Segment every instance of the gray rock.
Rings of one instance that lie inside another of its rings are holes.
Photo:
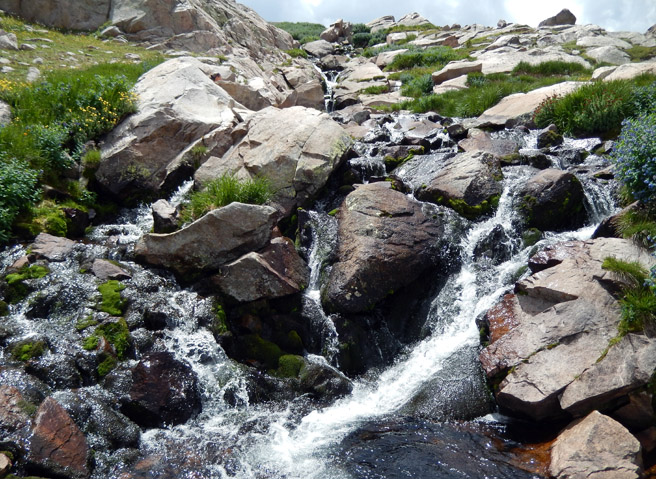
[[[432,176],[430,180],[421,184],[414,193],[418,199],[448,206],[465,216],[469,218],[475,218],[496,208],[496,200],[501,192],[501,186],[499,181],[502,176],[498,158],[488,153],[476,151],[458,154],[442,163]],[[398,173],[401,178],[407,176],[403,170]],[[411,179],[411,184],[416,182]]]
[[[563,25],[574,25],[576,22],[576,17],[567,9],[562,9],[556,16],[546,19],[539,23],[538,27],[545,27]]]
[[[4,125],[9,123],[12,119],[11,109],[10,105],[9,105],[3,101],[0,101],[0,125]]]
[[[562,135],[558,133],[556,125],[552,124],[547,127],[543,129],[538,132],[537,141],[537,146],[539,149],[551,147],[556,146],[562,144],[564,140]]]
[[[396,23],[396,25],[403,26],[414,26],[430,24],[430,21],[416,12],[414,12],[405,15],[399,19]]]
[[[120,266],[104,259],[95,259],[92,265],[91,272],[102,281],[113,280],[123,280],[131,278],[131,275],[124,269]]]
[[[558,479],[574,478],[617,479],[632,479],[640,477],[642,461],[640,443],[622,425],[610,418],[594,410],[585,418],[567,427],[558,437],[551,450],[551,462],[548,470],[552,476]]]
[[[268,246],[259,252],[252,252],[245,255],[236,260],[221,267],[219,273],[210,278],[213,287],[217,289],[221,294],[237,302],[249,302],[264,298],[271,299],[298,293],[307,287],[309,280],[309,270],[305,262],[301,259],[289,238],[274,238]]]
[[[352,26],[350,22],[345,22],[341,19],[339,19],[320,34],[321,39],[332,43],[336,42],[345,41],[350,41],[352,36]]]
[[[334,46],[329,42],[325,40],[321,39],[316,41],[305,43],[302,48],[309,53],[309,54],[318,58],[321,58],[331,54],[334,52]]]
[[[466,152],[474,153],[479,151],[489,153],[501,157],[512,156],[518,154],[519,146],[515,141],[508,139],[494,138],[488,133],[482,130],[476,129],[469,129],[467,138],[458,142],[459,148]]]
[[[593,35],[595,36],[586,36],[578,39],[576,43],[577,46],[585,48],[598,47],[613,47],[624,50],[631,48],[632,45],[628,42],[618,38],[615,38],[608,36]],[[585,53],[589,54],[590,49]]]
[[[16,35],[13,33],[7,33],[0,29],[0,50],[19,50],[19,48]]]
[[[458,61],[454,61],[449,63],[439,71],[432,74],[432,80],[435,85],[439,85],[445,81],[475,72],[482,72],[482,65],[480,62]]]
[[[609,81],[631,79],[646,73],[656,74],[656,62],[650,61],[639,63],[627,63],[619,66],[610,74],[603,78],[604,81]]]
[[[387,29],[391,27],[396,23],[394,16],[389,15],[387,16],[383,16],[371,21],[366,24],[370,29],[371,33],[375,33],[381,30]]]
[[[244,126],[247,133],[224,157],[212,156],[196,171],[195,178],[197,184],[203,184],[226,173],[233,173],[242,179],[263,176],[269,180],[274,194],[273,200],[285,214],[291,212],[295,206],[300,205],[318,193],[336,167],[340,165],[352,142],[350,137],[341,126],[324,113],[303,107],[294,107],[285,109],[267,108],[251,116]]]
[[[190,144],[214,131],[227,133],[240,121],[232,108],[236,104],[228,93],[213,82],[205,72],[205,65],[190,56],[164,62],[142,76],[134,88],[138,101],[138,112],[125,119],[106,137],[102,149],[102,160],[96,174],[97,181],[110,193],[122,199],[150,192],[159,192],[163,188],[173,189],[182,179],[180,171],[188,168],[185,153]]]
[[[35,67],[29,67],[26,79],[27,82],[32,83],[36,81],[41,77],[41,73],[39,69]]]
[[[182,275],[196,275],[203,272],[214,272],[222,265],[252,251],[259,250],[268,242],[276,217],[276,210],[272,207],[232,203],[224,207],[212,211],[183,229],[170,234],[147,234],[140,240],[135,249],[135,253],[140,260],[146,263],[172,269]]]
[[[338,234],[337,261],[332,267],[329,278],[322,290],[322,301],[329,311],[352,312],[366,311],[374,306],[388,295],[417,279],[424,271],[437,265],[439,258],[436,246],[444,228],[428,219],[424,214],[420,203],[391,188],[387,182],[362,185],[346,197],[338,213],[339,229]]]
[[[594,48],[587,50],[586,54],[598,62],[604,62],[616,65],[622,65],[620,64],[630,63],[631,60],[629,55],[625,52],[613,46],[601,46],[603,47]]]
[[[73,250],[76,244],[75,242],[66,238],[58,237],[45,233],[41,233],[36,237],[32,247],[32,253],[39,257],[43,257],[50,261],[64,261]]]
[[[154,203],[151,207],[154,223],[153,229],[155,233],[170,233],[174,231],[178,228],[178,223],[177,210],[168,201],[161,199]]]

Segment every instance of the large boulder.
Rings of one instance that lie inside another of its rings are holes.
[[[141,361],[130,370],[130,386],[121,409],[123,413],[139,425],[147,427],[159,427],[184,423],[201,410],[201,399],[197,383],[196,375],[189,365],[174,358],[173,354],[169,352],[156,352],[145,355]]]
[[[273,200],[284,214],[290,213],[297,205],[303,205],[308,199],[313,198],[326,183],[330,175],[341,163],[352,143],[352,139],[341,126],[324,113],[302,107],[294,107],[286,109],[267,108],[251,116],[244,127],[248,132],[224,157],[212,156],[198,169],[194,177],[197,183],[201,185],[225,174],[235,174],[240,180],[261,176],[269,180],[274,193]]]
[[[446,81],[475,72],[482,72],[482,65],[480,62],[460,61],[453,61],[444,66],[440,71],[432,73],[432,78],[434,85],[438,85]]]
[[[502,175],[498,157],[489,153],[478,151],[472,151],[459,154],[445,161],[430,181],[421,185],[415,193],[418,199],[450,207],[467,218],[475,218],[488,213],[496,208],[502,190],[501,181]]]
[[[191,57],[183,57],[168,61],[154,68],[141,77],[133,90],[138,98],[138,112],[130,116],[121,123],[106,137],[101,151],[102,159],[96,174],[97,181],[109,192],[119,198],[158,192],[164,187],[172,188],[183,179],[182,172],[190,168],[186,152],[193,143],[211,133],[226,136],[240,120],[232,108],[236,104],[226,91],[219,87],[209,78],[206,65]]]
[[[251,252],[220,268],[220,272],[209,279],[212,285],[223,295],[236,302],[249,302],[264,298],[271,299],[297,293],[306,288],[309,281],[309,270],[306,264],[298,254],[290,238],[274,238],[268,246],[259,252]]]
[[[350,41],[352,36],[352,24],[341,19],[339,19],[320,34],[321,39],[332,43],[336,42],[345,41]]]
[[[396,25],[401,26],[409,27],[414,26],[425,25],[430,24],[430,21],[415,11],[411,13],[407,14],[400,18],[396,23]]]
[[[627,240],[612,238],[602,238],[591,241],[560,243],[534,257],[529,265],[534,274],[516,284],[517,295],[506,296],[500,304],[488,313],[492,343],[481,352],[480,359],[488,378],[505,378],[498,384],[497,401],[502,409],[513,414],[540,420],[571,415],[584,415],[595,409],[610,410],[628,401],[628,394],[644,387],[654,369],[653,340],[643,336],[629,335],[612,347],[610,341],[618,335],[617,326],[620,320],[620,311],[616,298],[610,293],[623,287],[621,280],[600,267],[605,258],[611,256],[626,261],[637,261],[647,267],[653,262],[648,253]]]
[[[269,206],[248,205],[236,202],[212,211],[183,229],[170,234],[145,234],[135,248],[136,257],[145,263],[172,269],[182,276],[190,276],[217,271],[220,266],[250,252],[257,250],[265,246],[269,239],[277,216],[275,209]]]
[[[526,219],[528,226],[537,228],[541,230],[550,230],[559,231],[582,227],[587,218],[584,204],[585,198],[583,188],[577,177],[571,173],[560,170],[550,168],[541,171],[526,182],[520,191],[520,210]]]
[[[32,467],[44,471],[49,475],[71,479],[84,479],[89,477],[90,471],[88,466],[90,450],[85,437],[79,428],[61,405],[49,396],[38,408],[34,422],[34,427],[30,442],[29,453],[26,459],[27,464]]]
[[[360,312],[369,310],[384,298],[417,279],[421,274],[439,263],[437,246],[444,229],[438,223],[431,220],[423,213],[421,204],[392,189],[388,182],[362,185],[346,197],[339,210],[337,261],[333,265],[328,279],[322,290],[323,303],[329,311]]]
[[[458,146],[462,151],[474,153],[478,151],[492,154],[501,158],[508,157],[512,157],[517,155],[519,151],[519,146],[516,141],[510,139],[500,138],[496,138],[487,132],[479,129],[474,128],[469,130],[466,138],[458,142]]]
[[[395,17],[390,15],[386,16],[380,17],[371,21],[365,25],[370,28],[372,34],[376,32],[390,28],[395,25]]]
[[[555,85],[544,87],[525,93],[516,93],[503,98],[499,103],[485,111],[475,122],[476,126],[487,126],[498,127],[511,126],[519,122],[527,122],[531,121],[533,113],[542,102],[548,98],[565,95],[579,88],[583,84],[579,82],[563,82]]]
[[[599,63],[608,63],[614,65],[618,65],[630,63],[631,59],[629,54],[618,48],[613,46],[601,46],[603,47],[592,48],[586,51],[586,55]]]
[[[595,410],[585,418],[569,426],[558,436],[551,450],[550,474],[557,479],[579,478],[584,479],[638,479],[642,468],[641,447],[637,439],[625,428],[619,423]]]
[[[303,45],[303,49],[311,55],[315,57],[320,58],[324,57],[333,53],[335,47],[330,42],[320,39],[315,41],[307,43]]]
[[[576,22],[576,17],[567,9],[563,9],[556,15],[552,17],[548,18],[544,20],[539,23],[538,27],[546,27],[562,25],[574,25]]]

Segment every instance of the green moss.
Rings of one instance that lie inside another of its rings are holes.
[[[221,336],[229,333],[229,329],[227,323],[227,316],[222,304],[216,303],[214,307],[214,319],[211,325],[211,329],[212,333],[216,336]]]
[[[23,341],[13,346],[11,352],[12,357],[16,360],[25,362],[43,355],[47,346],[44,341],[39,340],[37,341]]]
[[[277,369],[279,360],[283,353],[279,346],[271,342],[264,339],[256,334],[254,335],[247,335],[242,338],[243,339],[246,353],[250,359],[254,359],[264,364],[267,369]]]
[[[36,412],[38,408],[37,407],[36,405],[31,402],[24,399],[18,401],[17,405],[23,412],[29,416],[33,416]]]
[[[127,301],[121,298],[120,292],[125,289],[125,285],[121,284],[116,280],[110,280],[98,286],[98,291],[100,292],[102,297],[98,309],[113,316],[120,316],[123,314],[124,310],[127,305]]]
[[[81,331],[82,331],[90,327],[97,325],[99,323],[95,320],[94,320],[92,316],[89,316],[84,319],[77,322],[75,326],[76,330]]]
[[[449,207],[454,210],[467,219],[474,220],[491,212],[498,207],[500,195],[494,195],[477,205],[469,205],[465,200],[461,199],[444,198],[443,196],[438,196],[436,199],[436,203]]]
[[[308,54],[305,50],[301,49],[292,49],[284,51],[293,58],[299,58],[299,57],[307,59],[308,58]]]
[[[339,211],[339,208],[336,208],[332,210],[327,214],[330,216],[336,216]]]
[[[10,451],[2,450],[4,451],[0,451],[0,454],[4,455],[8,458],[13,462],[14,460],[14,455]]]
[[[115,357],[109,355],[98,365],[97,370],[99,377],[104,377],[116,367],[117,361]]]
[[[298,377],[299,374],[304,364],[304,360],[301,356],[293,355],[282,355],[279,359],[279,364],[278,368],[275,372],[275,375],[279,377],[289,378]]]
[[[300,336],[297,331],[291,329],[287,335],[287,346],[292,350],[301,351],[303,348],[303,342]]]
[[[111,344],[116,352],[118,359],[122,360],[126,358],[131,345],[131,336],[126,322],[122,317],[117,321],[113,322],[109,322],[102,324],[95,329],[92,335],[84,339],[82,347],[86,350],[95,350],[98,346],[100,339],[104,337],[107,342]]]
[[[9,313],[9,308],[8,304],[5,301],[1,300],[0,301],[0,317],[3,317],[8,315]]]
[[[29,292],[28,286],[23,283],[27,280],[41,278],[50,273],[49,269],[43,266],[35,265],[31,265],[29,266],[25,266],[16,273],[9,274],[4,278],[8,285],[5,292],[5,300],[11,304],[15,304],[23,300]]]
[[[522,233],[522,239],[524,247],[528,247],[533,246],[542,239],[542,233],[539,229],[535,228],[530,228]]]

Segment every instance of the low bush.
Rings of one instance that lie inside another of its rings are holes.
[[[243,181],[238,180],[234,175],[225,174],[219,178],[211,181],[200,191],[191,194],[188,202],[182,210],[181,215],[183,222],[193,221],[201,217],[208,212],[234,202],[238,202],[250,204],[264,204],[269,200],[272,194],[269,179],[259,177]]]
[[[290,33],[294,39],[299,41],[302,44],[318,39],[320,34],[327,28],[320,24],[304,22],[274,22],[273,24],[277,27]]]
[[[589,76],[592,72],[581,64],[576,62],[554,61],[548,61],[533,65],[533,64],[521,61],[512,71],[513,74],[520,74],[538,76],[551,76],[555,75],[566,76],[575,76],[573,75]]]
[[[368,46],[372,38],[371,34],[367,32],[359,32],[353,34],[352,39],[352,43],[355,48],[364,48]]]
[[[625,120],[620,136],[612,155],[617,179],[627,188],[631,196],[644,202],[653,202],[656,198],[656,112],[636,118]]]
[[[40,189],[38,185],[38,179],[39,173],[35,170],[31,169],[24,161],[14,160],[10,160],[4,163],[0,161],[0,243],[7,242],[11,235],[12,227],[13,222],[20,213],[25,211],[40,198]]]
[[[293,58],[299,58],[299,57],[308,59],[308,54],[305,50],[296,48],[297,49],[292,49],[284,51]]]
[[[433,89],[433,85],[432,76],[429,72],[413,79],[404,84],[401,90],[402,95],[417,98],[431,93]]]
[[[451,61],[466,58],[466,53],[460,52],[449,47],[441,46],[439,47],[434,47],[423,50],[412,49],[405,53],[399,54],[385,69],[386,71],[405,70],[417,67],[432,67],[437,69],[442,67]]]
[[[355,34],[364,33],[370,33],[371,31],[370,27],[362,23],[357,23],[352,25],[352,32],[355,36]]]

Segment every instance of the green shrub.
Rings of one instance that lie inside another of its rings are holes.
[[[284,51],[293,58],[299,58],[299,57],[308,59],[308,54],[305,50],[301,49],[291,49],[289,50]]]
[[[433,89],[433,82],[431,74],[427,73],[411,80],[404,84],[401,90],[402,95],[417,98],[431,93]]]
[[[636,209],[631,209],[619,216],[615,224],[620,234],[625,238],[634,240],[645,248],[651,247],[652,239],[656,237],[656,212],[652,211],[644,205]]]
[[[370,27],[362,23],[357,23],[352,25],[352,32],[355,36],[355,34],[364,33],[370,33],[371,31]]]
[[[326,29],[323,25],[314,23],[302,22],[274,22],[273,24],[277,27],[290,33],[294,39],[299,41],[302,44],[318,39],[320,34]]]
[[[388,93],[389,91],[389,85],[385,84],[387,85],[382,85],[372,86],[368,87],[360,92],[369,95],[374,95]]]
[[[272,194],[269,179],[259,177],[242,181],[238,180],[234,175],[225,174],[219,178],[211,181],[200,191],[191,194],[188,202],[182,210],[181,215],[183,222],[193,221],[201,217],[208,212],[234,202],[239,202],[249,204],[264,204],[269,200]]]
[[[557,98],[550,98],[544,101],[535,111],[534,120],[537,126],[544,128],[553,122],[563,134],[575,136],[586,136],[610,134],[619,132],[622,121],[632,113],[632,96],[633,88],[629,81],[613,81],[611,82],[598,82],[585,85],[570,94]]]
[[[367,32],[358,32],[353,35],[352,39],[352,43],[355,48],[363,48],[369,45],[372,38],[371,34]]]
[[[632,116],[637,117],[646,114],[656,112],[656,80],[644,86],[639,86],[634,89],[633,94],[633,104],[634,108]]]
[[[456,51],[449,47],[440,46],[430,48],[423,50],[413,50],[397,55],[394,60],[384,69],[388,71],[399,70],[406,70],[415,67],[427,67],[440,68],[447,64],[448,62],[465,58],[467,56],[462,52]]]
[[[107,313],[113,316],[120,316],[123,314],[124,310],[127,305],[127,301],[122,298],[120,292],[125,289],[125,285],[116,280],[110,280],[98,286],[98,290],[101,294],[101,301],[98,307],[99,310]]]
[[[577,75],[586,76],[591,74],[591,71],[581,64],[576,62],[554,61],[548,61],[533,65],[522,61],[511,72],[515,75],[520,74],[536,76],[552,76],[556,75],[565,76],[572,76]]]
[[[24,162],[16,160],[10,160],[6,162],[0,161],[0,243],[7,242],[11,235],[12,227],[14,221],[20,212],[25,211],[40,198],[40,189],[38,185],[38,172],[32,169]]]

